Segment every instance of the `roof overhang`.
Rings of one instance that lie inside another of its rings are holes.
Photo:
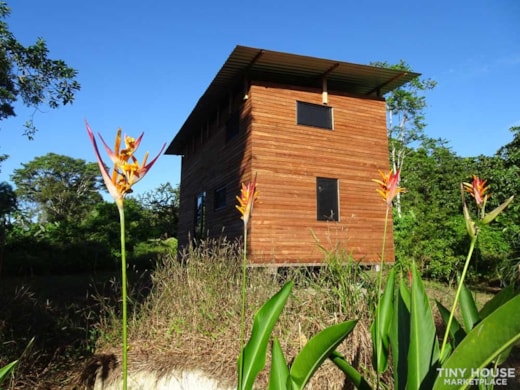
[[[340,91],[356,95],[380,97],[419,76],[420,74],[412,72],[344,62],[241,46],[236,46],[199,101],[167,149],[165,153],[178,155],[182,154],[183,147],[190,137],[193,131],[198,131],[205,124],[208,117],[215,112],[217,106],[230,92],[234,87],[246,77],[250,80],[270,81],[290,85],[321,88],[323,80],[326,79],[328,91]]]

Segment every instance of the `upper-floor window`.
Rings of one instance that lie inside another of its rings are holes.
[[[324,105],[314,104],[298,101],[296,109],[297,113],[297,125],[303,125],[333,130],[333,114],[332,107]]]
[[[324,221],[339,221],[339,210],[338,187],[338,180],[331,178],[324,178],[318,177],[316,180],[317,213],[317,220]]]

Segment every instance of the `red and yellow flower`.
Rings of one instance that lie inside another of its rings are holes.
[[[240,196],[236,197],[239,203],[236,207],[242,215],[241,219],[244,221],[244,225],[247,226],[248,222],[253,210],[254,204],[258,196],[258,192],[256,186],[256,174],[255,177],[248,185],[242,183],[241,192]]]
[[[98,134],[110,159],[114,165],[111,176],[100,155],[94,134],[86,121],[86,126],[89,137],[92,143],[104,182],[110,194],[114,199],[119,208],[122,206],[124,197],[128,194],[132,192],[132,186],[142,179],[154,164],[165,148],[166,144],[163,145],[160,151],[153,160],[147,163],[148,155],[147,151],[141,164],[134,155],[141,142],[144,132],[137,139],[126,135],[124,137],[124,142],[125,148],[121,149],[121,129],[117,130],[114,150],[110,149],[100,134]]]
[[[407,191],[403,188],[399,187],[400,175],[400,169],[395,172],[391,170],[387,173],[379,171],[382,179],[373,179],[373,181],[379,185],[377,192],[381,195],[383,199],[387,204],[388,207],[390,207],[394,198],[400,193]]]
[[[486,186],[487,180],[481,180],[478,176],[474,175],[472,183],[463,183],[463,187],[466,192],[470,193],[473,198],[474,198],[476,203],[479,208],[482,208],[485,204],[490,196],[488,192],[490,186]]]

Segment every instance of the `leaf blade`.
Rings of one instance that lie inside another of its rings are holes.
[[[286,303],[293,286],[293,282],[288,282],[255,313],[252,332],[249,340],[241,352],[238,359],[239,381],[238,389],[251,389],[258,374],[265,366],[267,349],[270,336],[275,325]]]
[[[294,360],[290,370],[290,378],[293,388],[298,389],[303,389],[307,382],[322,363],[351,332],[357,323],[357,320],[350,320],[329,327],[321,331],[309,340]]]
[[[466,369],[469,374],[472,370],[485,367],[503,352],[520,339],[520,296],[517,296],[510,300],[494,311],[473,328],[459,345],[442,365],[442,369]],[[439,376],[436,380],[433,387],[434,390],[448,390],[454,387],[445,382],[443,377]]]

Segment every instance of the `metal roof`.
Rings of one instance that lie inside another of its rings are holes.
[[[292,85],[321,88],[323,78],[327,79],[327,87],[329,91],[341,91],[359,95],[372,96],[382,96],[412,80],[421,74],[404,71],[298,55],[242,46],[236,46],[199,101],[167,149],[165,154],[182,154],[183,145],[188,141],[193,131],[199,131],[210,115],[214,113],[218,104],[235,87],[238,82],[242,82],[245,76],[251,80],[269,81]]]

